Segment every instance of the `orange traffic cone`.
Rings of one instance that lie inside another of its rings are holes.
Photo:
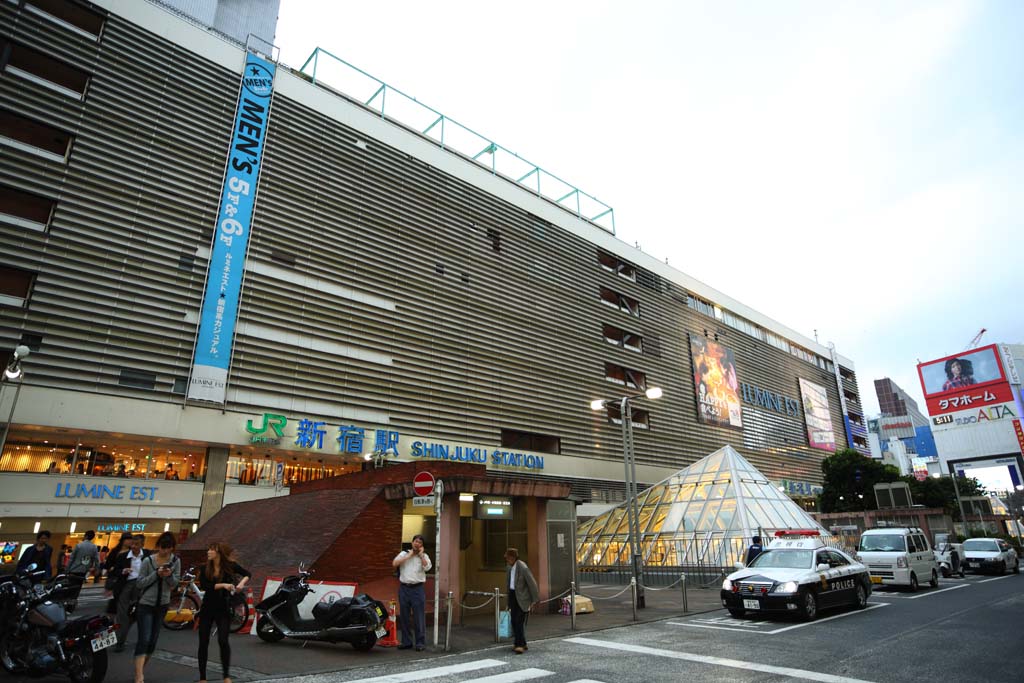
[[[394,600],[388,600],[388,618],[385,625],[387,632],[384,638],[377,641],[377,645],[383,647],[397,647],[399,644],[397,637],[396,620],[396,604]]]

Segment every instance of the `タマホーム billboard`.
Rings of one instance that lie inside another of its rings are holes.
[[[1012,403],[1014,399],[1012,389],[1007,381],[1002,361],[995,344],[920,364],[918,370],[929,414],[934,417],[969,410],[976,410],[999,404]]]

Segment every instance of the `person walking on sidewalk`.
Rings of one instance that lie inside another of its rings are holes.
[[[205,592],[199,612],[199,647],[198,652],[200,683],[206,683],[209,644],[212,627],[216,625],[223,679],[225,683],[231,683],[230,674],[230,659],[231,655],[229,639],[232,605],[232,599],[244,587],[251,577],[251,573],[232,560],[232,548],[224,543],[213,543],[208,546],[207,556],[208,562],[199,575],[199,588]]]
[[[84,540],[75,545],[68,563],[68,573],[80,591],[90,572],[98,572],[100,563],[99,550],[93,542],[95,535],[95,530],[87,530],[84,535]]]
[[[525,627],[527,615],[539,600],[540,591],[537,583],[526,563],[519,559],[519,554],[517,548],[508,548],[505,553],[507,579],[506,584],[509,590],[508,601],[511,612],[511,622],[514,638],[514,650],[515,654],[521,654],[528,649],[525,634]]]
[[[118,628],[116,632],[117,642],[114,648],[114,652],[122,652],[125,648],[125,644],[131,624],[130,609],[132,604],[138,597],[137,584],[143,561],[148,553],[142,549],[143,535],[136,535],[129,540],[130,546],[128,552],[119,555],[114,564],[113,573],[114,583],[112,591],[115,600]]]
[[[155,651],[158,638],[172,592],[179,582],[181,573],[180,560],[175,555],[176,542],[173,532],[164,532],[157,540],[157,552],[148,556],[142,564],[137,582],[139,596],[136,619],[138,625],[137,640],[134,652],[135,658],[135,683],[144,683],[144,668]]]
[[[393,559],[393,566],[399,570],[399,596],[402,642],[398,649],[411,649],[414,645],[412,630],[415,624],[415,651],[425,650],[425,606],[426,602],[425,589],[426,572],[432,568],[431,560],[424,550],[424,540],[422,535],[418,534],[412,538],[411,549],[400,553]]]

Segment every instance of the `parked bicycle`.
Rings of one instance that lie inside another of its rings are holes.
[[[182,577],[179,587],[171,598],[164,620],[164,626],[171,630],[183,630],[194,626],[197,620],[199,611],[203,598],[203,593],[196,583],[196,570],[193,566]],[[232,600],[232,617],[230,631],[235,634],[247,623],[249,616],[249,607],[243,595],[238,593],[239,600]]]

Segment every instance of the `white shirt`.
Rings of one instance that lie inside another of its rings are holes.
[[[139,575],[143,558],[141,550],[137,556],[130,551],[129,550],[130,566],[130,572],[128,576],[128,580],[138,580]]]
[[[429,557],[424,553],[419,557],[412,559],[408,559],[414,553],[411,550],[403,552],[396,556],[396,560],[401,559],[405,560],[399,566],[399,579],[402,584],[421,584],[425,582],[426,578],[426,572],[432,568],[432,564]],[[420,557],[427,559],[425,565]]]
[[[510,578],[509,589],[514,591],[515,589],[517,563],[513,563],[511,567],[510,574]]]

